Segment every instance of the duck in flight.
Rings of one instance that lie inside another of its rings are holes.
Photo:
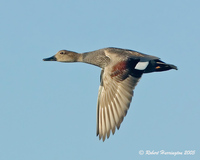
[[[141,53],[136,51],[125,49],[109,47],[89,52],[82,53],[82,54],[71,51],[65,50],[61,50],[51,57],[43,59],[45,61],[73,62],[82,62],[91,64],[97,66],[101,68],[100,85],[98,94],[97,113],[97,128],[96,133],[98,137],[104,141],[104,140],[110,136],[110,132],[115,133],[116,128],[119,129],[122,122],[128,111],[132,98],[134,89],[137,84],[144,73],[158,72],[165,71],[172,69],[178,70],[176,66],[171,64],[167,64],[161,60],[157,57]]]

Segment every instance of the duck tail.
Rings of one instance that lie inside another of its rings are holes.
[[[178,70],[178,68],[174,65],[170,64],[166,64],[166,63],[160,60],[156,59],[157,60],[152,60],[150,61],[148,66],[147,67],[144,71],[144,73],[148,73],[157,72],[166,71],[172,69]]]
[[[174,65],[170,64],[166,64],[165,62],[158,60],[156,61],[155,72],[166,71],[172,69],[178,70],[178,68]]]

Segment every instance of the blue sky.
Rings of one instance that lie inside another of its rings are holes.
[[[117,160],[150,159],[186,159],[195,160],[200,158],[200,131],[199,127],[200,117],[199,81],[200,77],[199,52],[200,37],[199,0],[171,0],[165,1],[155,0],[151,1],[117,0],[101,0],[97,1],[87,0],[83,1],[79,0],[43,0],[27,1],[1,0],[0,5],[1,32],[0,41],[0,53],[1,57],[0,70],[1,79],[0,88],[0,160],[36,160],[92,159],[99,160],[111,158]],[[178,71],[173,70],[161,73],[154,73],[144,75],[135,90],[134,97],[127,115],[122,124],[120,130],[104,142],[98,140],[96,136],[96,109],[100,72],[100,68],[91,65],[80,63],[73,63],[43,62],[42,59],[53,55],[59,50],[66,49],[78,52],[91,51],[105,47],[118,47],[136,50],[148,54],[160,57],[163,61],[177,65],[179,69]],[[186,156],[154,155],[139,155],[139,150],[159,151],[163,150],[171,152],[190,150],[195,150],[195,155]]]

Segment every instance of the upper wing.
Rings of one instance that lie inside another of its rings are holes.
[[[138,72],[140,73],[135,73],[136,71],[132,70],[131,67],[135,68],[135,66],[139,60],[134,60],[135,65],[131,66],[127,65],[127,61],[122,62],[116,66],[111,67],[113,68],[106,67],[101,73],[101,84],[99,88],[98,98],[97,113],[97,137],[99,134],[99,139],[103,138],[103,142],[104,141],[107,135],[107,138],[109,138],[111,129],[114,135],[116,126],[119,130],[120,125],[122,122],[126,114],[131,102],[133,94],[133,90],[137,84],[143,72],[143,71]]]

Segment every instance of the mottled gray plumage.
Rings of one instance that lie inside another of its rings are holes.
[[[110,58],[108,58],[105,54],[104,49],[100,49],[100,50],[93,51],[91,52],[87,52],[83,53],[83,62],[95,65],[101,68],[102,68],[106,67],[109,63],[110,62]]]
[[[72,51],[62,50],[56,53],[56,55],[49,58],[44,59],[44,61],[49,61],[72,62],[82,62],[91,64],[102,68],[100,79],[101,79],[98,96],[97,111],[97,136],[99,136],[99,139],[103,139],[103,141],[110,136],[110,130],[114,135],[116,127],[118,130],[122,122],[127,113],[129,107],[133,96],[133,91],[135,87],[139,81],[143,73],[148,73],[155,72],[164,71],[172,69],[177,69],[177,67],[173,65],[164,63],[157,57],[130,50],[110,47],[90,52],[86,52],[82,54],[77,53]]]

